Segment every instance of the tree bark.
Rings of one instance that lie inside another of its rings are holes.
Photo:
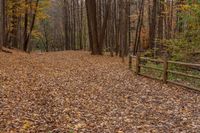
[[[5,36],[6,32],[5,34],[6,30],[6,21],[5,23],[6,19],[5,18],[6,16],[5,9],[6,11],[5,6],[5,0],[1,0],[1,11],[2,15],[1,13],[2,18],[2,22],[1,27],[2,31],[1,40],[0,46],[0,50],[2,50],[3,45],[5,45]]]
[[[28,48],[28,46],[32,32],[35,24],[35,21],[37,13],[37,9],[39,4],[39,0],[37,0],[36,3],[35,11],[34,12],[30,27],[30,30],[27,36],[27,39],[26,37],[23,47],[24,45],[24,51],[27,52]]]

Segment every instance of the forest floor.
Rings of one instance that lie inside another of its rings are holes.
[[[0,53],[0,133],[28,132],[65,133],[111,133],[156,132],[160,133],[173,132],[192,132],[196,133],[200,131],[200,93],[188,90],[178,87],[170,85],[165,85],[160,82],[136,76],[128,69],[127,65],[122,63],[120,59],[116,57],[102,56],[92,56],[86,52],[70,52],[60,52],[40,54],[38,53],[28,54],[17,52],[11,54],[5,53]]]

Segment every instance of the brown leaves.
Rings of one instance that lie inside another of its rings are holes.
[[[135,77],[132,72],[128,70],[127,65],[123,64],[120,59],[106,56],[92,56],[86,52],[68,52],[46,53],[41,55],[36,54],[15,53],[11,54],[0,53],[0,86],[3,86],[0,89],[0,131],[5,132],[79,132],[114,132],[118,133],[147,132],[177,132],[181,131],[192,132],[199,132],[200,119],[199,115],[200,109],[200,95],[197,93],[178,88],[172,86],[164,85],[161,83],[141,77]]]

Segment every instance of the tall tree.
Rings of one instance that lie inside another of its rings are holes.
[[[151,49],[152,48],[153,48],[155,44],[156,34],[157,19],[157,0],[153,0],[153,7],[152,7],[150,19],[150,23],[149,27],[150,27],[149,33],[149,37],[150,41],[149,41]]]
[[[89,21],[88,26],[89,28],[90,46],[92,46],[92,54],[97,54],[102,55],[103,53],[103,45],[105,37],[106,29],[108,21],[108,20],[110,9],[111,4],[112,0],[110,0],[107,2],[106,3],[106,8],[103,20],[102,26],[97,24],[97,4],[95,0],[86,0],[86,4],[88,20]],[[100,27],[99,31],[98,28],[98,27]]]
[[[94,0],[86,0],[87,15],[89,24],[88,24],[90,41],[90,45],[92,49],[90,50],[92,50],[92,54],[102,54],[102,51],[98,51],[100,50],[98,39],[97,18],[96,11],[97,13],[96,8],[96,1]]]
[[[34,12],[32,16],[32,18],[30,26],[30,30],[28,34],[25,39],[23,47],[24,51],[27,51],[28,50],[28,46],[32,32],[34,27],[37,13],[38,10],[39,0],[37,0],[35,4],[35,9],[32,9],[31,12]]]
[[[6,22],[4,21],[6,21],[5,16],[6,16],[5,11],[5,0],[1,0],[1,19],[2,17],[1,23],[2,21],[1,26],[1,30],[2,28],[1,35],[2,33],[1,37],[0,50],[2,50],[2,48],[5,43],[5,36],[6,28],[5,30],[6,26]]]

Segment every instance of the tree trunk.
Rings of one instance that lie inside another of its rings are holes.
[[[32,20],[31,22],[29,34],[27,35],[27,39],[26,37],[23,47],[24,45],[24,51],[27,52],[28,48],[28,46],[32,32],[35,24],[36,14],[37,16],[37,10],[39,2],[39,0],[37,0],[36,3],[36,5]]]
[[[1,35],[2,33],[1,38],[0,49],[1,51],[4,44],[5,46],[5,36],[6,32],[5,34],[6,30],[6,24],[5,20],[6,22],[5,15],[6,17],[5,9],[6,11],[5,6],[5,0],[1,0],[1,11],[2,15],[1,13],[2,18],[2,22],[1,27],[2,30]]]
[[[90,37],[89,35],[92,44],[89,45],[92,45],[93,49],[92,50],[92,54],[103,54],[101,53],[100,53],[98,49],[99,49],[98,36],[97,26],[96,11],[96,1],[94,0],[86,0],[86,4],[88,17],[89,23],[90,23],[88,29],[89,27]]]

